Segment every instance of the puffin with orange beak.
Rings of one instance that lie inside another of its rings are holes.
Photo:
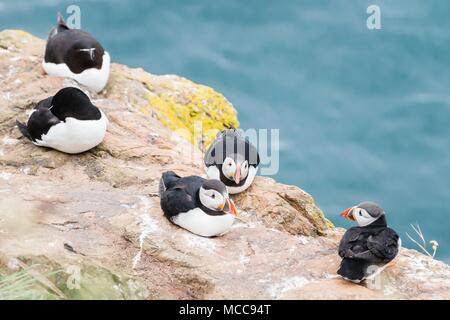
[[[347,280],[355,282],[360,282],[367,279],[371,279],[380,273],[397,255],[401,246],[401,240],[396,232],[387,226],[385,211],[378,204],[371,202],[363,202],[359,204],[343,211],[341,215],[344,219],[355,221],[358,225],[347,230],[342,239],[339,246],[339,254],[342,259],[339,269],[337,273]]]
[[[246,138],[236,129],[227,129],[218,134],[215,141],[211,145],[205,154],[204,160],[208,178],[222,181],[227,187],[230,194],[236,194],[245,191],[251,184],[255,178],[260,160],[257,150],[251,142]]]
[[[237,214],[237,210],[233,202],[229,197],[226,186],[220,181],[216,180],[208,180],[198,176],[179,177],[174,171],[163,172],[159,186],[160,204],[165,216],[171,222],[195,234],[206,237],[210,237],[222,235],[228,231],[232,225]]]

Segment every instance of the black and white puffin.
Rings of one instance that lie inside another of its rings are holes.
[[[195,234],[206,237],[218,236],[228,231],[233,224],[237,211],[233,201],[229,198],[226,186],[221,182],[217,180],[209,180],[196,176],[181,177],[172,171],[163,172],[159,186],[160,204],[165,216],[173,223]]]
[[[219,133],[214,141],[208,149],[205,155],[204,159],[207,175],[209,179],[216,179],[222,181],[228,188],[230,194],[236,194],[242,192],[248,188],[255,178],[260,160],[257,150],[251,142],[246,138],[236,129],[228,129]]]
[[[397,255],[401,246],[401,239],[395,231],[387,226],[387,224],[384,210],[378,204],[371,202],[363,202],[355,206],[347,209],[340,214],[343,218],[356,221],[359,226],[348,229],[341,240],[339,247],[339,254],[342,259],[340,267],[337,273],[347,280],[355,282],[360,282],[366,279],[371,279],[381,272]]]
[[[51,30],[47,42],[43,64],[43,68],[47,74],[54,76],[66,77],[71,78],[84,85],[90,89],[99,92],[105,87],[109,77],[110,65],[110,56],[93,36],[86,32],[75,29],[71,29],[67,26],[62,17],[58,14],[57,26]]]
[[[92,104],[88,96],[77,88],[72,87],[68,87],[60,90],[53,96],[47,98],[39,102],[30,114],[26,125],[18,121],[16,121],[18,127],[22,134],[36,145],[40,146],[49,147],[63,152],[73,154],[84,152],[96,146],[102,142],[104,138],[108,121],[105,114],[102,111]]]

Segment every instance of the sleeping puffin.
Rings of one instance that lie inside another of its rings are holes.
[[[66,24],[62,17],[58,14],[57,26],[51,30],[47,42],[43,64],[43,68],[47,74],[54,76],[67,77],[75,80],[90,89],[99,92],[105,87],[109,77],[110,65],[110,57],[97,40],[88,33],[77,29],[70,29]]]
[[[208,179],[216,179],[222,181],[228,188],[230,194],[236,194],[242,192],[248,188],[254,180],[260,160],[257,150],[249,140],[243,137],[239,131],[235,129],[227,129],[218,134],[215,141],[211,145],[207,151],[204,158]]]
[[[16,121],[18,127],[22,134],[36,145],[52,148],[66,153],[73,154],[84,152],[96,146],[102,142],[105,135],[108,120],[102,111],[92,104],[88,96],[77,88],[72,87],[68,87],[60,90],[53,96],[47,98],[39,102],[33,110],[29,117],[27,124]]]
[[[340,214],[343,218],[356,221],[359,226],[348,229],[341,240],[339,247],[339,254],[342,259],[340,267],[337,273],[345,279],[358,283],[366,279],[371,279],[381,272],[386,266],[391,261],[396,257],[401,246],[401,240],[396,232],[387,226],[387,224],[384,210],[378,204],[371,202],[363,202],[355,206],[347,209]]]
[[[196,176],[181,177],[172,171],[163,172],[159,186],[160,204],[166,218],[173,223],[195,234],[205,237],[219,236],[228,231],[233,224],[237,211],[232,200],[229,198],[226,186],[221,182],[217,180],[209,180]]]

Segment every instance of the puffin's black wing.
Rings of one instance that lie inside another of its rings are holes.
[[[367,267],[371,264],[367,260],[361,257],[362,254],[370,253],[366,244],[367,236],[364,231],[364,228],[358,227],[352,227],[346,231],[339,245],[339,254],[342,259],[339,270],[337,272],[338,274],[347,279],[354,281],[362,281],[366,276]],[[359,258],[354,257],[360,254]]]
[[[219,156],[218,152],[217,151],[219,147],[223,149],[224,139],[224,134],[227,130],[220,132],[219,132],[216,137],[216,138],[211,144],[205,154],[204,158],[204,162],[206,166],[209,166],[214,165],[224,160],[226,156]],[[216,155],[217,153],[217,157],[216,159]]]
[[[399,237],[397,233],[393,230],[389,228],[385,228],[384,230],[377,234],[368,238],[367,242],[367,246],[369,249],[374,261],[387,262],[391,261],[398,254],[399,248]]]
[[[184,188],[173,188],[175,189],[165,191],[161,197],[161,207],[166,217],[170,219],[180,213],[187,212],[197,207],[196,203],[195,198],[190,195]]]
[[[197,193],[201,186],[204,179],[200,177],[194,176],[181,178],[173,172],[167,172],[163,174],[160,184],[161,207],[166,217],[170,219],[180,213],[187,212],[198,207],[197,198]],[[165,186],[165,191],[161,186],[163,182]]]
[[[172,171],[167,171],[162,174],[159,185],[159,193],[160,197],[162,196],[163,192],[164,192],[168,189],[172,188],[181,177],[174,172]]]
[[[27,125],[16,120],[16,124],[22,135],[32,141],[34,141],[34,140],[29,131]],[[34,109],[39,109],[41,108],[50,109],[53,96],[51,96],[47,98],[38,102]],[[51,118],[50,115],[47,114],[47,117]]]
[[[57,25],[58,31],[70,30],[69,29],[71,28],[69,28],[64,20],[64,19],[61,14],[58,14],[57,21]]]
[[[210,146],[205,154],[204,161],[206,166],[209,166],[223,163],[228,154],[233,153],[243,153],[246,160],[248,160],[249,164],[255,166],[259,166],[260,158],[255,146],[236,129],[228,129],[221,132],[217,135],[216,139]]]
[[[398,234],[393,230],[387,227],[375,230],[357,227],[351,228],[344,234],[339,246],[339,254],[342,258],[362,260],[373,263],[385,263],[390,261],[397,255],[399,238]]]
[[[20,132],[21,132],[23,136],[32,141],[33,139],[30,134],[26,125],[22,123],[17,120],[16,121],[16,125],[17,125]]]
[[[27,138],[32,141],[40,140],[43,134],[47,134],[50,128],[54,125],[58,124],[61,121],[56,117],[54,116],[48,108],[39,108],[34,111],[31,115],[26,125],[18,121],[16,123],[19,129],[23,135]]]
[[[361,247],[361,243],[358,241],[361,237],[361,228],[357,227],[354,227],[347,230],[344,235],[340,242],[338,251],[339,255],[343,258],[350,255],[355,251],[363,251],[367,249],[368,248],[363,248]]]
[[[70,29],[67,25],[63,18],[61,14],[58,14],[57,19],[57,25],[50,31],[49,35],[48,40],[55,36],[56,34]]]
[[[393,260],[398,253],[399,241],[399,235],[393,230],[386,227],[377,230],[360,228],[356,227],[348,230],[341,241],[339,248],[339,255],[343,258],[338,271],[340,275],[347,279],[359,281],[365,279],[368,275],[368,268],[373,265],[383,265]]]

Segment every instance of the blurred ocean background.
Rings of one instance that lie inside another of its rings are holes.
[[[338,215],[345,208],[365,200],[377,201],[385,208],[391,226],[399,231],[405,246],[415,247],[404,233],[411,230],[408,224],[419,222],[428,241],[434,239],[441,244],[436,258],[450,262],[450,150],[450,0],[326,0],[293,1],[235,0],[217,1],[199,0],[109,1],[0,0],[0,29],[23,29],[45,39],[55,23],[57,11],[66,16],[67,5],[76,4],[81,7],[81,27],[94,35],[111,54],[113,61],[145,69],[154,74],[177,74],[210,86],[223,93],[237,108],[242,128],[280,128],[280,169],[275,178],[285,183],[298,185],[314,196],[318,204],[336,225],[349,227]],[[382,30],[368,30],[366,26],[366,9],[371,3],[381,6]]]

